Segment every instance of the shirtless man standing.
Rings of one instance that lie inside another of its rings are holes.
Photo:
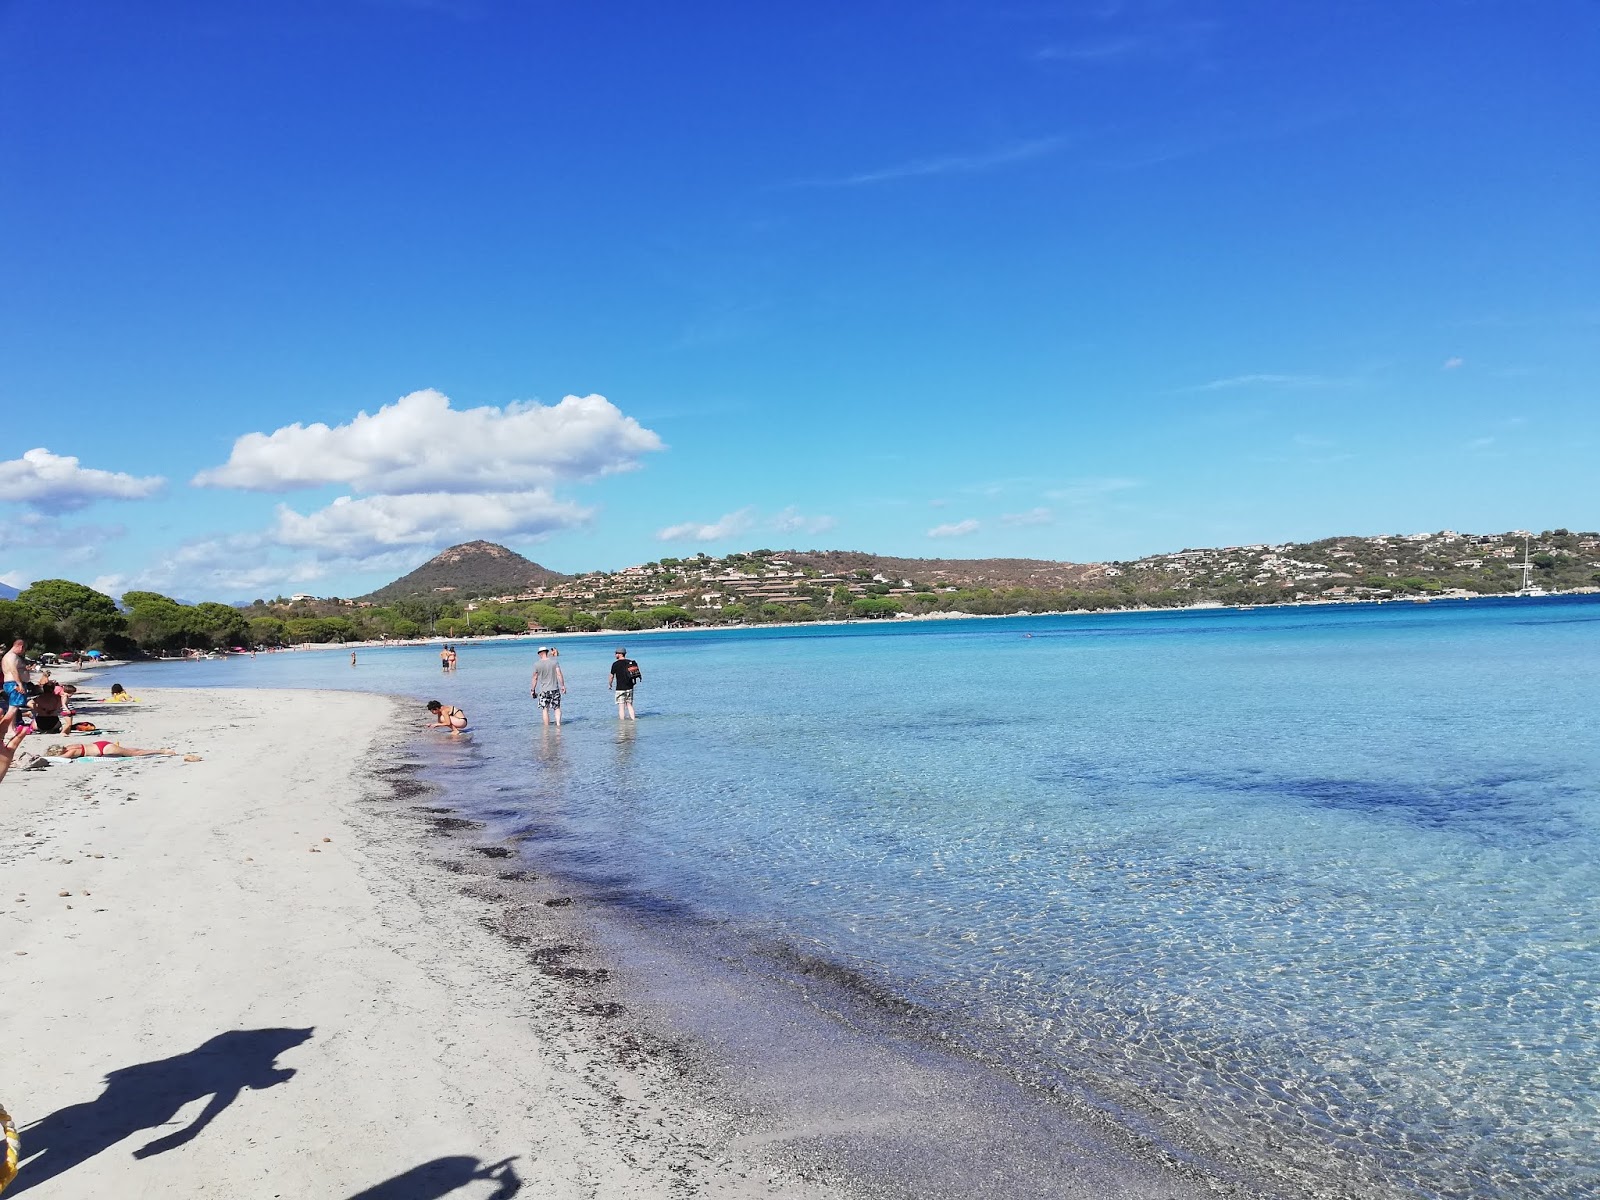
[[[21,709],[27,705],[28,699],[27,687],[30,677],[25,658],[26,643],[22,638],[17,638],[7,653],[0,660],[0,676],[3,680],[6,707]]]

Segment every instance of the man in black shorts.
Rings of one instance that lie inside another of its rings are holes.
[[[641,677],[641,673],[637,663],[627,657],[625,649],[619,647],[615,652],[615,660],[611,666],[607,686],[614,691],[617,705],[619,719],[636,719],[634,708],[634,686]]]

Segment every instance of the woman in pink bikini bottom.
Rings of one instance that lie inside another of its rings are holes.
[[[116,742],[97,741],[83,744],[51,745],[45,749],[44,754],[50,757],[58,757],[71,760],[86,757],[135,757],[165,755],[174,756],[181,752],[170,749],[143,749],[123,746]]]

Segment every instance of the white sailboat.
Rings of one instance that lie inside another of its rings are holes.
[[[1529,551],[1530,539],[1525,536],[1524,555],[1524,563],[1513,565],[1513,569],[1522,571],[1523,575],[1522,587],[1513,595],[1529,597],[1541,597],[1549,594],[1545,589],[1533,586],[1531,582],[1533,567]]]

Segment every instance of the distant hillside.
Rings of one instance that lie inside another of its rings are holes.
[[[826,574],[850,575],[860,570],[889,579],[908,579],[931,584],[976,587],[1016,587],[1060,590],[1082,585],[1100,573],[1099,564],[1080,564],[1062,561],[1027,559],[926,559],[893,557],[855,551],[811,551],[780,551],[778,556],[801,568],[813,568]]]
[[[16,598],[19,593],[18,589],[12,587],[0,582],[0,600],[11,600]]]
[[[549,586],[566,578],[500,545],[479,540],[450,547],[408,574],[360,599],[382,604],[410,598],[424,598],[461,600],[487,596],[514,595]]]

